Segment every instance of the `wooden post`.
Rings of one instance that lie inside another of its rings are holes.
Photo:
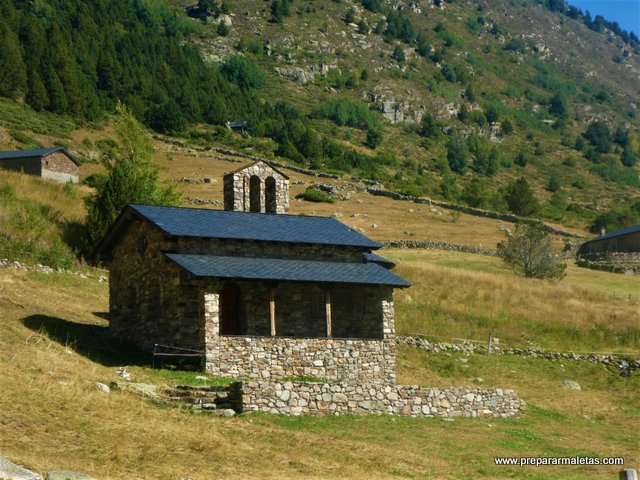
[[[324,292],[325,294],[325,305],[326,327],[327,337],[330,338],[332,337],[332,329],[331,306],[331,296],[329,288],[326,288]]]
[[[487,348],[487,356],[491,354],[492,343],[493,339],[493,335],[494,331],[491,331],[490,335],[489,336]]]
[[[271,332],[271,336],[276,336],[275,310],[275,287],[270,287],[269,292],[270,320]]]

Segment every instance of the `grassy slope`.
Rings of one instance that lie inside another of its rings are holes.
[[[0,270],[0,363],[4,372],[0,379],[0,449],[4,456],[42,472],[48,469],[79,469],[103,478],[217,478],[230,475],[257,478],[389,478],[393,477],[414,478],[612,478],[617,467],[506,468],[493,466],[494,455],[624,455],[630,467],[640,462],[633,433],[640,427],[640,406],[636,394],[640,376],[625,381],[602,367],[503,357],[471,357],[464,364],[457,355],[428,355],[410,348],[399,349],[399,381],[438,386],[470,384],[476,375],[485,378],[484,386],[514,387],[531,406],[524,418],[505,420],[437,420],[381,417],[299,418],[253,415],[232,419],[208,418],[152,406],[130,394],[117,392],[106,395],[98,391],[94,383],[114,380],[116,367],[128,365],[134,379],[143,380],[151,376],[141,361],[105,338],[103,314],[107,309],[107,286],[94,280],[58,274],[48,275]],[[430,267],[431,273],[451,275],[451,270],[424,259],[415,262],[405,259],[399,272]],[[560,384],[566,378],[582,383],[583,392],[565,391]],[[407,309],[398,307],[398,329],[406,331]],[[419,285],[408,291],[418,304],[424,302],[424,292]]]
[[[556,350],[627,351],[640,352],[640,324],[638,320],[638,311],[640,303],[640,288],[635,277],[595,272],[569,265],[567,278],[558,283],[542,280],[532,280],[517,277],[496,258],[465,254],[436,251],[389,251],[384,254],[401,262],[397,271],[415,284],[409,291],[399,293],[396,303],[398,314],[403,320],[397,328],[400,333],[421,333],[448,340],[453,337],[486,340],[492,331],[504,342],[512,346],[535,345]]]

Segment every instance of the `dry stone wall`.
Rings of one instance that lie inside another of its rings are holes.
[[[216,341],[207,343],[206,352],[206,371],[212,375],[230,378],[245,378],[258,380],[273,379],[282,379],[286,377],[311,377],[331,381],[365,382],[376,381],[395,383],[395,342],[391,340],[359,339],[296,338],[280,337],[251,337],[221,336]]]
[[[525,411],[525,402],[519,399],[513,390],[469,388],[428,388],[417,386],[401,386],[385,384],[320,383],[300,382],[244,382],[242,386],[244,411],[294,415],[302,415],[387,414],[420,417],[510,417]]]

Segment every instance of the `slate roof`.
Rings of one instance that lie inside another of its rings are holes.
[[[363,258],[365,262],[369,262],[378,264],[387,268],[392,268],[396,265],[394,261],[385,258],[373,253],[367,252],[363,254]]]
[[[632,226],[617,230],[605,233],[605,235],[600,236],[587,241],[586,243],[597,242],[595,241],[605,240],[616,237],[624,235],[636,233],[640,233],[640,224],[638,225]]]
[[[164,255],[195,276],[205,277],[304,282],[337,283],[383,285],[395,287],[409,287],[411,284],[383,267],[374,263],[357,263],[259,258],[167,253]]]
[[[241,172],[257,164],[262,163],[266,165],[274,171],[286,179],[290,179],[291,178],[277,168],[272,165],[271,162],[264,160],[256,160],[251,163],[237,168],[225,174],[225,178],[226,176]]]
[[[172,236],[230,239],[347,246],[369,249],[377,249],[381,245],[332,218],[297,215],[271,214],[176,207],[129,205],[128,209],[147,220],[164,232]]]
[[[78,161],[62,147],[49,147],[47,148],[24,150],[6,151],[0,152],[0,161],[7,159],[23,158],[27,158],[44,157],[58,151],[63,151],[76,165],[80,165]]]

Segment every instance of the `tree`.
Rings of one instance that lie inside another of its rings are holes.
[[[96,193],[86,198],[88,210],[86,223],[88,232],[87,247],[93,249],[101,239],[125,206],[131,203],[158,205],[178,205],[180,196],[172,186],[164,187],[160,185],[159,170],[152,162],[153,149],[151,141],[144,129],[129,110],[120,103],[117,107],[116,132],[119,138],[119,144],[112,158],[102,160],[107,172],[99,176],[96,182]]]
[[[400,45],[396,45],[392,53],[391,57],[400,63],[401,63],[405,61],[405,55],[404,51]]]
[[[3,46],[0,49],[0,95],[13,98],[18,98],[21,94],[25,93],[25,86],[27,82],[27,73],[25,64],[22,57],[18,38],[4,22],[0,20],[0,44]]]
[[[243,90],[256,89],[260,88],[265,85],[266,81],[264,74],[260,67],[249,58],[242,55],[233,55],[226,58],[219,71],[230,81],[236,84]]]
[[[628,167],[633,167],[638,161],[638,157],[629,146],[625,146],[621,155],[621,160],[622,164]]]
[[[553,115],[560,118],[567,118],[569,115],[569,111],[566,99],[560,94],[556,94],[550,99],[549,106],[549,112]]]
[[[559,255],[554,251],[549,234],[539,223],[523,223],[517,225],[514,233],[506,232],[506,240],[497,244],[498,254],[506,264],[512,267],[517,274],[530,278],[549,279],[560,279],[565,276],[566,264],[561,262]]]
[[[457,173],[462,174],[466,172],[468,166],[469,152],[465,139],[455,132],[446,144],[447,152],[447,157],[451,170]]]
[[[523,177],[508,184],[504,194],[504,199],[509,210],[516,215],[527,216],[532,216],[538,213],[539,207],[539,203],[528,181]]]
[[[270,21],[274,23],[282,23],[283,19],[283,2],[280,0],[273,0],[270,7],[271,13],[271,17]]]
[[[612,145],[613,139],[610,129],[606,123],[599,121],[592,121],[584,134],[584,136],[596,149],[598,153],[608,153]]]
[[[426,113],[422,118],[420,122],[419,135],[425,137],[430,138],[434,138],[438,136],[440,131],[439,124],[430,113]]]

